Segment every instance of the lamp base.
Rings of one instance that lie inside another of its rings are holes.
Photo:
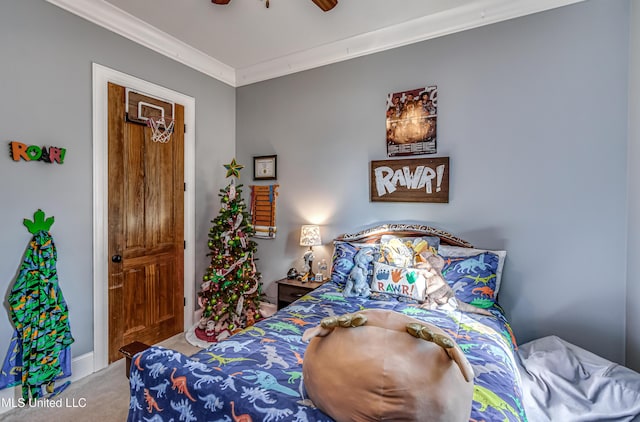
[[[315,273],[313,271],[313,263],[314,257],[312,247],[310,247],[303,257],[304,263],[305,263],[304,268],[305,273],[301,276],[300,281],[303,282],[314,281],[315,277]]]

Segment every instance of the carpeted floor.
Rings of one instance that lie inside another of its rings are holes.
[[[125,360],[121,359],[102,370],[73,383],[54,400],[61,399],[60,403],[63,407],[22,407],[0,414],[0,421],[36,421],[59,422],[108,421],[126,421],[129,403],[129,384],[125,374]],[[195,353],[201,349],[191,345],[186,341],[183,333],[159,343],[159,345],[179,351],[187,355]]]

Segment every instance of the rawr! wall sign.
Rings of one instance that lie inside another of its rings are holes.
[[[21,159],[25,161],[41,161],[49,163],[54,163],[63,164],[66,152],[66,149],[52,146],[47,147],[45,146],[27,145],[16,141],[12,141],[9,143],[10,155],[14,161],[20,161]]]
[[[449,157],[436,158],[371,161],[370,176],[370,198],[372,202],[416,202],[449,203]]]

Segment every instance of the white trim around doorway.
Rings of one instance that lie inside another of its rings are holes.
[[[195,292],[195,115],[195,98],[186,95],[106,67],[93,62],[93,199],[93,275],[94,335],[93,372],[108,366],[108,181],[108,96],[107,83],[111,82],[184,105],[186,130],[184,137],[184,179],[187,187],[184,197],[184,231],[186,246],[184,253],[184,296],[186,300],[184,310],[184,330],[187,331],[194,324]]]

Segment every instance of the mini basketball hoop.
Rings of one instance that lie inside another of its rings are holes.
[[[152,134],[151,138],[153,142],[166,143],[170,140],[171,135],[173,131],[175,121],[171,118],[167,118],[163,116],[158,117],[148,117],[146,121],[148,126],[151,128]]]
[[[127,88],[125,94],[126,120],[128,122],[149,126],[151,130],[151,138],[153,142],[165,143],[169,142],[174,128],[174,119],[175,103]]]

